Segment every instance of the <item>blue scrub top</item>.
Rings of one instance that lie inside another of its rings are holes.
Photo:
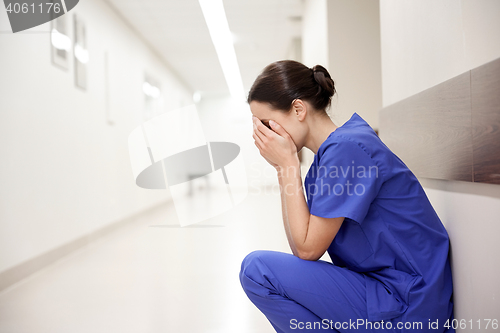
[[[331,133],[318,149],[304,182],[308,206],[311,214],[325,218],[346,217],[328,250],[333,264],[364,274],[366,283],[366,298],[369,321],[385,320],[401,316],[403,322],[421,322],[424,331],[428,330],[429,321],[439,320],[440,333],[447,319],[451,320],[453,307],[452,292],[452,278],[449,259],[449,237],[443,225],[430,203],[418,180],[402,161],[382,142],[374,130],[356,112],[348,121]]]

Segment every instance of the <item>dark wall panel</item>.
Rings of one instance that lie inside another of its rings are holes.
[[[420,177],[468,181],[472,181],[472,143],[470,99],[470,73],[467,72],[383,109],[380,113],[380,137],[391,150],[402,159],[414,174]]]
[[[474,172],[474,182],[482,182],[500,184],[500,59],[493,62],[488,63],[471,71],[472,120],[473,130]]]
[[[393,152],[419,177],[453,180],[482,182],[500,184],[500,59],[491,62],[467,72],[385,108],[380,111],[380,137]]]

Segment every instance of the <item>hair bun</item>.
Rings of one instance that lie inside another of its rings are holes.
[[[319,86],[318,92],[317,94],[319,95],[323,93],[327,94],[329,99],[331,97],[336,93],[334,81],[332,80],[330,75],[326,68],[320,65],[317,65],[312,68],[314,79],[318,84]]]
[[[331,105],[331,98],[336,93],[334,83],[326,69],[319,65],[310,68],[302,63],[292,60],[281,60],[272,63],[265,67],[254,82],[248,94],[247,101],[250,105],[253,101],[269,104],[273,110],[280,110],[284,112],[290,112],[292,109],[292,104],[295,99],[299,99],[311,103],[313,109],[323,115],[329,116],[326,111]]]

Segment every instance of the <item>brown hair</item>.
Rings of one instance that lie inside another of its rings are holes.
[[[328,72],[323,66],[319,65],[310,68],[299,62],[291,60],[283,60],[272,63],[264,68],[261,74],[257,77],[250,90],[247,100],[248,103],[256,101],[270,104],[273,109],[286,111],[290,110],[292,102],[296,99],[301,99],[309,102],[316,110],[325,111],[331,105],[331,98],[336,92],[335,85]]]

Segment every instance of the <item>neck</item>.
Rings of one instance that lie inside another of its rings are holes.
[[[310,129],[309,134],[304,146],[308,148],[316,155],[321,144],[327,139],[330,134],[338,128],[329,117],[323,116],[314,118],[309,126]]]

